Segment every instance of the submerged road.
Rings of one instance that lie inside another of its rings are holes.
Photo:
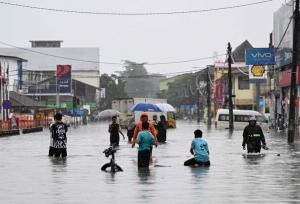
[[[241,203],[245,202],[276,203],[300,203],[300,141],[297,137],[294,145],[288,145],[286,137],[282,134],[266,133],[266,140],[270,150],[263,152],[262,156],[247,157],[242,149],[242,131],[235,131],[231,136],[227,131],[207,130],[202,123],[200,126],[209,145],[211,164],[210,168],[192,168],[183,166],[183,162],[190,157],[189,150],[194,130],[199,127],[196,123],[180,122],[179,120],[177,129],[169,129],[167,135],[167,143],[160,145],[153,150],[153,163],[148,171],[137,171],[137,148],[132,149],[125,139],[120,141],[120,149],[116,155],[116,162],[125,170],[114,175],[100,171],[101,166],[109,161],[102,152],[109,144],[108,123],[97,123],[70,129],[68,133],[68,157],[66,161],[53,159],[47,156],[49,144],[49,132],[45,130],[40,133],[0,138],[0,203],[131,203]]]

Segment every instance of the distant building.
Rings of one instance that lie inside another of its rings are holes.
[[[268,83],[256,84],[250,83],[249,78],[249,67],[245,63],[245,50],[248,48],[253,48],[253,46],[246,40],[236,48],[232,53],[233,60],[232,69],[232,85],[233,103],[235,109],[252,110],[258,110],[264,113],[269,111],[269,96],[268,94],[269,90]],[[228,108],[228,66],[227,62],[216,62],[215,67],[214,94],[214,108],[216,112],[220,108]],[[256,100],[260,100],[260,107],[257,107],[258,101]],[[259,92],[257,92],[259,87]]]
[[[31,48],[0,48],[0,54],[11,55],[26,59],[29,61],[23,66],[21,88],[24,94],[32,97],[38,99],[45,104],[51,107],[56,106],[56,89],[57,91],[56,82],[56,65],[71,65],[72,88],[70,93],[60,93],[60,101],[62,107],[70,107],[72,103],[72,97],[75,96],[79,98],[82,104],[89,104],[93,103],[94,107],[98,97],[100,85],[99,54],[99,48],[65,48],[60,46],[63,41],[31,41]]]
[[[22,71],[23,63],[28,61],[24,59],[19,57],[6,55],[0,55],[0,121],[8,117],[7,116],[8,112],[4,111],[2,104],[4,100],[9,100],[10,98],[10,92],[17,92],[21,89],[22,81]]]

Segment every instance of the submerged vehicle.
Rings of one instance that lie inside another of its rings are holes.
[[[268,119],[262,114],[256,111],[250,110],[238,110],[234,109],[233,112],[233,116],[234,128],[237,129],[241,130],[250,123],[249,122],[250,117],[255,116],[258,125],[260,125],[264,130],[268,129]],[[228,129],[229,127],[229,109],[218,109],[216,116],[215,123],[215,128],[220,129]]]

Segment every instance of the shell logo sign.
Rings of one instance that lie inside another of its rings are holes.
[[[249,77],[250,83],[261,83],[266,82],[267,78],[267,71],[264,65],[252,65],[254,66],[249,66]]]
[[[265,67],[260,65],[255,65],[251,67],[251,72],[254,77],[263,77],[265,72]]]

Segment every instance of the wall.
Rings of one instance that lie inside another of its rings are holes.
[[[100,74],[98,70],[93,71],[93,70],[76,70],[72,71],[72,78],[83,83],[87,84],[96,88],[99,88],[100,84]]]
[[[2,69],[2,75],[5,75],[5,78],[7,78],[7,67],[8,69],[8,74],[9,78],[8,85],[8,91],[15,91],[17,90],[18,80],[18,63],[17,59],[11,58],[0,57],[0,62]]]

